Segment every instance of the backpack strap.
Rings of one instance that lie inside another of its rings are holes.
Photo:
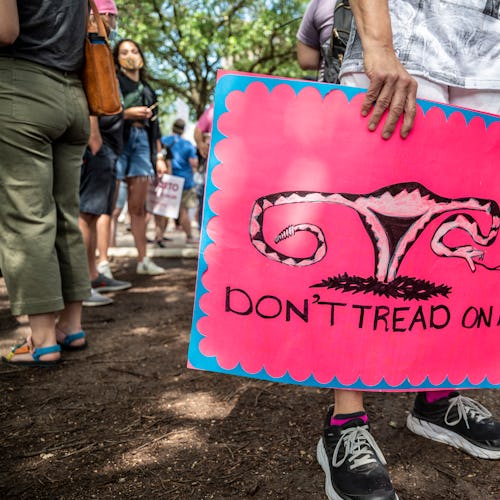
[[[336,0],[334,6],[332,32],[329,41],[321,45],[320,50],[322,61],[322,81],[333,83],[338,83],[338,78],[346,47],[350,35],[353,18],[352,12],[349,0]]]
[[[337,0],[335,3],[333,17],[333,24],[331,40],[331,46],[333,54],[339,59],[340,64],[342,63],[343,57],[350,34],[352,21],[352,12],[349,0]]]

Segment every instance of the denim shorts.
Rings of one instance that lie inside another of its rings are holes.
[[[84,155],[80,180],[80,212],[89,214],[100,215],[104,214],[111,215],[116,184],[116,166],[117,156],[113,150],[107,145],[103,144],[99,151],[94,156],[87,147]]]
[[[151,177],[155,174],[151,160],[150,149],[147,131],[145,128],[131,127],[130,131],[130,135],[123,151],[118,159],[117,168],[117,179],[122,180],[128,177]]]
[[[120,182],[115,208],[119,209],[123,209],[127,201],[128,194],[127,191],[127,186],[126,182]]]

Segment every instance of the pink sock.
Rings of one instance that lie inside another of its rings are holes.
[[[454,392],[453,390],[442,390],[438,391],[431,391],[425,392],[425,397],[427,402],[429,403],[433,403],[441,399],[447,398],[450,394]]]
[[[330,425],[335,426],[340,426],[352,420],[357,419],[361,419],[366,425],[368,422],[368,415],[364,412],[359,412],[351,414],[341,414],[332,416],[330,421]]]

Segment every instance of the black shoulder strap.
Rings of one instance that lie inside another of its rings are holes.
[[[349,0],[337,0],[334,5],[333,22],[331,41],[332,53],[339,58],[340,62],[342,61],[346,46],[350,35],[352,20],[352,12]]]
[[[331,83],[338,83],[340,70],[351,29],[353,16],[349,0],[336,0],[334,7],[332,24],[332,32],[329,40],[320,46],[321,59],[321,65],[319,73],[319,80]]]

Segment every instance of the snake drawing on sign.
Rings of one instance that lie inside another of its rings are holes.
[[[265,211],[273,207],[298,203],[332,203],[355,209],[373,245],[375,256],[374,276],[363,278],[344,274],[326,279],[312,287],[334,288],[344,292],[367,293],[410,299],[425,300],[436,295],[448,295],[452,289],[445,285],[436,285],[425,280],[398,276],[398,270],[404,258],[420,235],[431,221],[445,213],[452,212],[437,228],[432,238],[431,249],[437,256],[463,258],[473,273],[478,265],[492,271],[499,270],[500,266],[488,267],[483,263],[484,249],[478,248],[490,246],[495,240],[500,227],[500,212],[498,204],[493,200],[472,197],[464,198],[448,198],[437,195],[419,183],[411,182],[391,185],[366,194],[317,192],[313,191],[294,191],[280,192],[261,197],[255,201],[251,215],[250,236],[253,246],[268,259],[287,265],[301,267],[315,264],[323,259],[327,253],[327,243],[322,229],[311,223],[293,224],[283,229],[274,240],[275,246],[301,231],[312,233],[316,239],[316,248],[310,256],[299,257],[283,254],[265,240],[263,229]],[[452,247],[444,243],[445,234],[458,229],[466,232],[477,246],[467,245]],[[486,235],[482,234],[477,222],[469,213],[459,213],[466,211],[477,211],[491,215],[490,229]]]

